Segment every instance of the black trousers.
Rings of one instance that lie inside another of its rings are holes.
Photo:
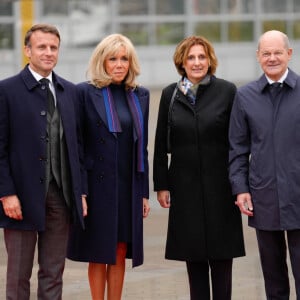
[[[287,257],[287,243],[288,245],[293,275],[295,280],[295,285],[297,297],[297,300],[300,300],[300,230],[276,231],[270,231],[256,230],[256,234],[257,238],[260,256],[265,285],[266,296],[268,300],[288,300],[290,293],[290,287],[288,274]]]
[[[200,262],[186,262],[189,282],[190,290],[190,300],[210,300],[210,280],[209,271],[211,274],[211,286],[213,298],[215,300],[231,300],[232,284],[232,258],[227,260],[211,260]]]
[[[37,244],[39,269],[38,272],[38,284],[37,299],[42,300],[62,300],[62,280],[65,263],[69,225],[69,213],[61,192],[55,183],[51,181],[46,200],[46,226],[45,231],[41,232],[21,230],[4,229],[4,237],[8,256],[7,269],[6,300],[12,300],[19,299],[26,300],[30,300],[30,279],[32,272],[35,250]]]

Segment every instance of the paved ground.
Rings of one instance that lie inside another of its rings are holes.
[[[150,216],[145,220],[144,237],[145,259],[144,265],[134,269],[131,268],[129,260],[127,263],[127,268],[123,296],[122,300],[189,300],[189,295],[187,277],[184,262],[168,261],[164,259],[164,252],[167,224],[168,210],[159,207],[152,192],[150,199],[152,210]],[[245,257],[234,260],[233,279],[233,295],[232,300],[265,300],[263,283],[254,231],[246,225],[246,219],[243,219],[245,240],[247,255]],[[87,265],[83,263],[79,263],[67,261],[64,277],[64,289],[63,300],[90,300],[89,287],[87,277]],[[153,141],[155,128],[156,116],[159,98],[159,91],[152,91],[149,130],[149,150],[150,164],[153,151]],[[4,248],[2,230],[0,236],[0,299],[5,299],[6,252]],[[32,295],[31,300],[36,299],[36,265],[32,277]],[[292,288],[291,299],[296,299],[293,285]]]
[[[145,222],[145,262],[142,266],[132,269],[129,260],[127,263],[127,268],[123,296],[123,300],[189,300],[189,294],[185,266],[184,262],[168,261],[164,259],[164,251],[167,221],[167,210],[159,208],[155,205],[149,217]],[[259,261],[254,231],[245,224],[244,229],[247,252],[246,257],[240,258],[234,260],[233,278],[233,300],[261,300],[265,299],[263,285],[263,281],[260,269]],[[64,277],[64,289],[63,300],[87,300],[91,299],[87,277],[87,264],[67,261]],[[0,258],[0,299],[5,299],[5,274],[6,256],[3,244],[3,237],[1,231],[0,240],[0,250],[2,254]],[[36,299],[36,272],[37,268],[35,266],[32,277],[32,295],[31,300]],[[296,298],[293,290],[291,300]]]

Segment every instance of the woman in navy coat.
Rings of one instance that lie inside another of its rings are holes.
[[[129,39],[119,34],[112,34],[102,40],[95,49],[90,59],[88,71],[89,82],[82,83],[78,85],[81,109],[81,120],[85,152],[85,169],[87,174],[88,196],[87,194],[88,214],[85,220],[85,230],[73,227],[70,236],[68,258],[78,261],[89,262],[88,274],[91,292],[93,299],[104,299],[106,284],[108,299],[121,299],[122,289],[125,271],[125,258],[132,258],[133,267],[143,264],[143,217],[147,216],[149,211],[148,154],[147,149],[148,133],[149,91],[142,87],[138,87],[135,81],[136,77],[139,73],[139,66],[136,53],[132,44]]]

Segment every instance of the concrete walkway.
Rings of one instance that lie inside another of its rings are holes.
[[[167,209],[158,208],[153,199],[153,207],[150,216],[145,221],[145,226],[144,230],[145,238],[144,244],[145,250],[145,260],[144,265],[133,269],[131,267],[131,261],[127,260],[127,266],[123,296],[123,300],[189,300],[189,294],[185,264],[181,262],[165,260],[164,255],[165,240],[167,227]],[[254,231],[244,223],[244,230],[246,247],[247,253],[246,257],[234,259],[233,280],[233,300],[265,300],[263,283]],[[67,260],[64,276],[64,287],[63,300],[87,300],[91,299],[87,277],[87,264],[74,262]],[[0,239],[0,250],[2,254],[0,258],[0,299],[5,299],[6,254],[3,241],[3,235],[1,230]],[[37,266],[35,266],[33,271],[32,280],[32,300],[36,299],[36,278]],[[293,285],[292,287],[291,299],[296,299]]]

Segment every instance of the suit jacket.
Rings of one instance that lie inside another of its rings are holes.
[[[23,220],[19,221],[9,218],[5,215],[2,206],[0,206],[0,227],[23,230],[45,230],[45,213],[46,185],[45,180],[46,174],[47,152],[47,101],[44,91],[26,66],[19,74],[1,81],[0,84],[0,197],[16,194],[21,202],[23,216]],[[76,102],[77,93],[74,85],[60,77],[53,72],[53,81],[56,92],[57,103],[64,129],[72,184],[73,204],[73,216],[83,224],[81,196],[85,192],[82,188],[82,175],[80,169],[80,153],[79,128],[76,116]]]

